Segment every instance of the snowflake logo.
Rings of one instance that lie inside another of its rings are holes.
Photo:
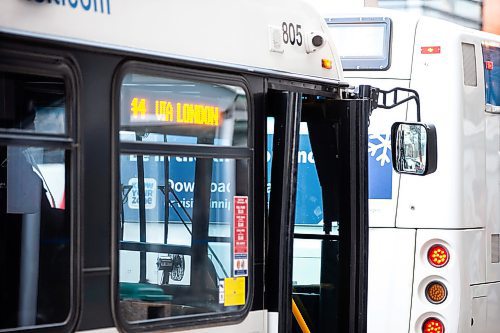
[[[369,137],[368,147],[368,151],[373,157],[378,153],[380,154],[376,157],[376,161],[380,162],[380,166],[383,166],[391,161],[389,157],[388,152],[391,148],[390,136],[387,134],[370,134]],[[371,141],[378,141],[378,144]],[[378,152],[381,150],[381,153]]]

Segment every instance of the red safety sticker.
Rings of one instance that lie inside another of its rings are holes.
[[[421,54],[440,54],[441,52],[441,47],[439,46],[424,46],[426,47],[421,47]]]
[[[234,196],[234,229],[233,249],[234,259],[233,264],[234,276],[248,276],[248,196]]]

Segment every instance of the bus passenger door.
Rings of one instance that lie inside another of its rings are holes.
[[[364,332],[366,328],[367,260],[368,213],[367,204],[367,131],[370,104],[368,100],[342,100],[308,92],[280,91],[269,92],[267,101],[268,119],[268,202],[269,206],[266,275],[266,304],[271,314],[277,313],[277,332]]]

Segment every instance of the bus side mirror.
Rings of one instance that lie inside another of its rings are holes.
[[[419,175],[423,176],[435,172],[437,168],[437,139],[435,126],[431,124],[403,122],[395,122],[391,128],[391,137],[392,159],[394,170],[399,173]]]

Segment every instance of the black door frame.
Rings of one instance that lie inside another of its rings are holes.
[[[344,221],[339,239],[341,244],[349,244],[340,248],[340,265],[342,269],[340,275],[339,308],[339,332],[359,333],[366,332],[367,298],[368,246],[368,176],[367,157],[368,135],[368,120],[371,109],[371,102],[369,98],[356,99],[329,99],[322,109],[324,115],[340,124],[339,137],[339,153],[341,157],[339,167],[341,175],[339,185],[343,193],[339,202],[340,211],[339,220]],[[280,186],[273,186],[269,201],[268,230],[268,244],[266,264],[266,308],[271,312],[279,312],[278,327],[279,332],[290,332],[292,320],[291,305],[291,288],[293,256],[293,230],[295,215],[295,204],[299,131],[302,105],[301,100],[302,95],[296,85],[286,86],[280,82],[279,87],[270,84],[269,86],[267,108],[278,106],[286,110],[283,119],[276,120],[273,144],[273,161],[271,173],[271,183],[275,178]],[[280,105],[273,105],[277,101],[270,102],[269,96],[280,92],[285,96]],[[306,93],[317,93],[306,89],[302,89]],[[325,95],[325,91],[318,91],[318,95]]]

